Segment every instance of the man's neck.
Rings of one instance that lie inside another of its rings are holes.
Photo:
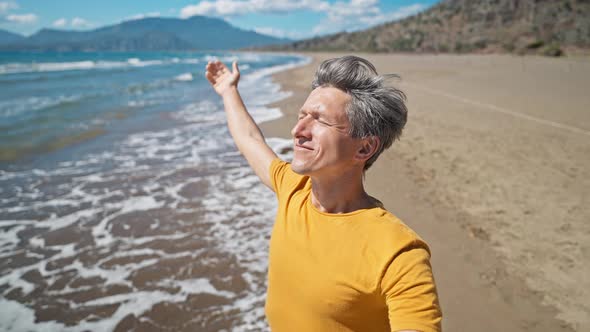
[[[311,177],[312,183],[312,191],[311,202],[319,211],[329,213],[346,213],[355,211],[361,209],[371,208],[376,206],[374,200],[365,192],[362,179],[362,171],[354,171],[353,171],[333,177]]]

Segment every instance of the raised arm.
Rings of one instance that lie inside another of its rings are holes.
[[[206,69],[206,76],[216,92],[222,97],[227,118],[229,130],[239,150],[244,156],[257,175],[266,186],[272,189],[272,185],[270,180],[269,169],[271,163],[277,156],[267,144],[261,131],[248,112],[238,91],[238,83],[240,76],[237,62],[233,62],[231,72],[226,65],[219,61],[208,62]]]

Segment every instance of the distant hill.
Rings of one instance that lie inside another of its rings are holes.
[[[234,49],[272,44],[280,44],[292,41],[287,39],[281,39],[237,28],[220,19],[201,16],[194,16],[188,19],[166,18],[147,18],[129,21],[88,31],[72,31],[49,29],[43,29],[29,37],[6,42],[0,41],[0,50],[62,51],[146,51],[169,50],[221,50]]]
[[[472,52],[503,52],[534,53],[548,55],[561,55],[564,50],[590,50],[590,1],[586,0],[444,0],[421,13],[402,20],[385,24],[366,30],[350,33],[340,33],[267,48],[275,50],[338,51],[391,52],[453,52],[457,53]]]
[[[17,42],[22,40],[26,38],[25,37],[21,35],[4,30],[0,29],[0,46],[1,44],[12,43]]]

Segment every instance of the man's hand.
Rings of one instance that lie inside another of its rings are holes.
[[[217,60],[208,62],[205,75],[217,93],[222,96],[228,91],[232,88],[237,88],[238,83],[240,76],[239,70],[237,65],[237,61],[234,61],[232,65],[232,71],[230,71],[228,67],[220,61]]]

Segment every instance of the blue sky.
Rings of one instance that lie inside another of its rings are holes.
[[[49,28],[73,30],[87,30],[127,20],[150,16],[186,18],[195,15],[201,15],[219,17],[238,27],[276,36],[297,39],[306,38],[345,30],[350,31],[366,28],[377,24],[402,18],[414,14],[431,6],[439,0],[277,0],[208,0],[204,1],[176,0],[152,0],[148,1],[130,0],[107,0],[95,1],[73,0],[0,0],[0,28],[28,36],[42,28]]]

